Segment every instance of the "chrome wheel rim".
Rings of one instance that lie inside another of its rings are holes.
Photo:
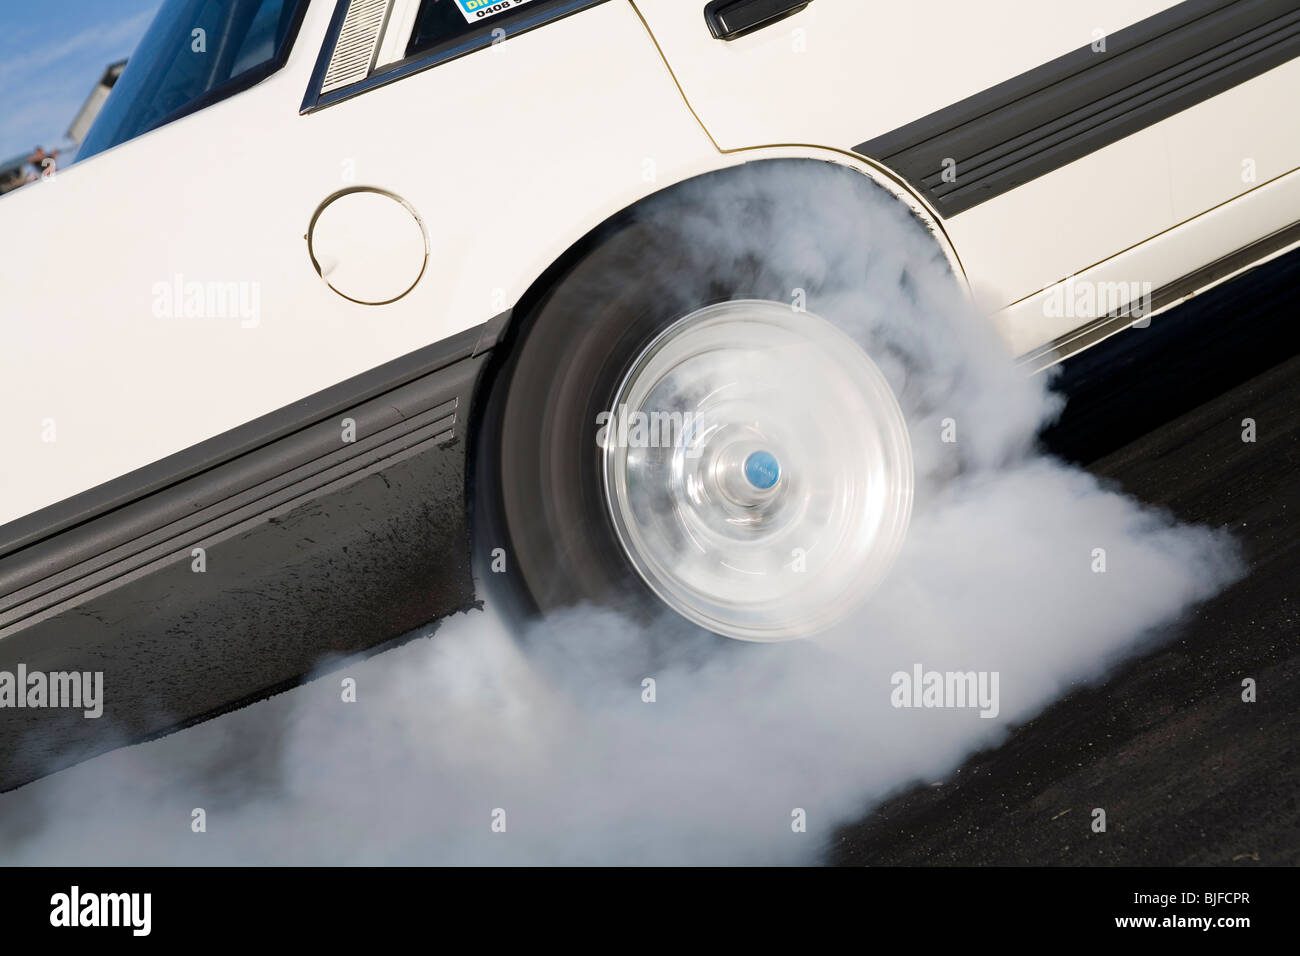
[[[773,301],[743,300],[707,306],[675,322],[645,348],[619,386],[610,410],[601,416],[605,502],[621,547],[638,574],[664,603],[690,621],[725,636],[754,641],[776,641],[815,634],[847,618],[882,581],[904,540],[912,504],[912,457],[904,415],[882,373],[855,341],[828,321]]]

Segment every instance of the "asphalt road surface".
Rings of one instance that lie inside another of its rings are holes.
[[[1300,861],[1300,469],[1300,253],[1292,253],[1154,319],[1149,328],[1125,331],[1067,364],[1059,384],[1070,400],[1061,422],[1043,437],[1048,450],[1082,464],[1145,502],[1166,507],[1184,521],[1229,528],[1242,546],[1250,570],[1244,579],[1157,636],[1150,651],[1119,667],[1100,685],[1081,687],[1014,732],[1001,747],[975,755],[943,781],[919,781],[840,833],[829,862],[850,865],[1082,865],[1296,865]],[[1106,833],[1091,832],[1092,809],[1106,809]],[[1257,702],[1242,702],[1244,678],[1257,681]],[[1257,441],[1242,441],[1243,418],[1256,421]]]

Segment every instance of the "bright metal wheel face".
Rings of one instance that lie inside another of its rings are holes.
[[[910,516],[913,486],[912,457],[904,415],[883,375],[857,343],[826,320],[772,301],[742,300],[707,306],[672,324],[645,349],[621,383],[603,432],[605,500],[620,544],[640,576],[667,605],[694,623],[725,636],[754,641],[783,640],[819,632],[846,618],[883,579],[901,546]]]

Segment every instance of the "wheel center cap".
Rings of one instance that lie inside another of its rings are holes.
[[[752,453],[745,459],[743,470],[746,480],[755,488],[761,490],[767,490],[773,487],[780,477],[780,465],[777,459],[770,451],[760,450]]]
[[[743,521],[750,523],[769,516],[789,481],[783,474],[778,454],[759,442],[757,435],[744,435],[738,435],[733,431],[720,433],[717,443],[722,446],[711,464],[706,467],[713,477],[714,485],[730,503],[744,510]],[[743,516],[729,511],[727,520],[734,520]]]

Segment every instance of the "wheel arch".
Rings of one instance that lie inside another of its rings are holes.
[[[652,191],[611,214],[574,241],[533,280],[511,309],[496,319],[481,349],[490,349],[487,362],[477,380],[469,412],[467,459],[466,505],[474,525],[481,523],[474,515],[478,508],[499,512],[502,504],[483,492],[499,483],[486,454],[498,437],[494,424],[509,375],[536,315],[552,295],[562,290],[583,260],[654,204],[672,200],[675,195],[713,180],[721,184],[756,165],[770,163],[806,167],[830,165],[853,173],[897,201],[935,243],[964,294],[970,295],[966,272],[939,216],[899,178],[877,164],[843,151],[801,146],[774,146],[725,153],[722,164]],[[474,536],[476,549],[488,548],[477,531]],[[479,550],[478,567],[484,567],[485,550]],[[476,589],[482,598],[483,580]]]
[[[722,153],[723,164],[643,194],[637,201],[614,212],[576,239],[530,283],[513,307],[492,321],[480,348],[491,348],[492,353],[480,378],[470,410],[469,445],[470,462],[475,460],[484,406],[483,396],[489,391],[539,303],[552,293],[577,261],[647,206],[709,179],[731,177],[750,164],[777,161],[835,165],[853,170],[903,203],[930,234],[947,259],[954,275],[969,295],[969,281],[965,268],[937,212],[901,177],[879,163],[852,153],[827,147],[794,145],[751,147]]]
[[[832,164],[852,170],[889,193],[906,206],[917,220],[922,223],[945,255],[955,275],[964,287],[969,287],[969,280],[963,263],[939,215],[928,202],[901,177],[880,163],[847,151],[820,146],[781,145],[754,147],[725,152],[719,165],[644,194],[633,203],[614,212],[573,242],[535,278],[501,322],[494,345],[508,347],[518,317],[526,316],[554,287],[577,259],[650,203],[658,201],[710,179],[722,180],[753,164],[779,161],[812,164]]]
[[[832,164],[852,170],[889,193],[906,206],[930,234],[947,259],[954,274],[965,288],[969,289],[969,278],[957,250],[945,228],[942,219],[932,206],[901,177],[880,163],[847,151],[821,146],[781,145],[748,148],[722,153],[723,163],[644,194],[633,203],[615,211],[568,245],[563,252],[535,277],[512,307],[493,321],[485,344],[499,354],[489,365],[496,365],[517,336],[521,319],[529,314],[544,297],[552,291],[575,262],[622,224],[634,217],[647,205],[710,179],[722,180],[753,164],[780,161],[814,164]]]

